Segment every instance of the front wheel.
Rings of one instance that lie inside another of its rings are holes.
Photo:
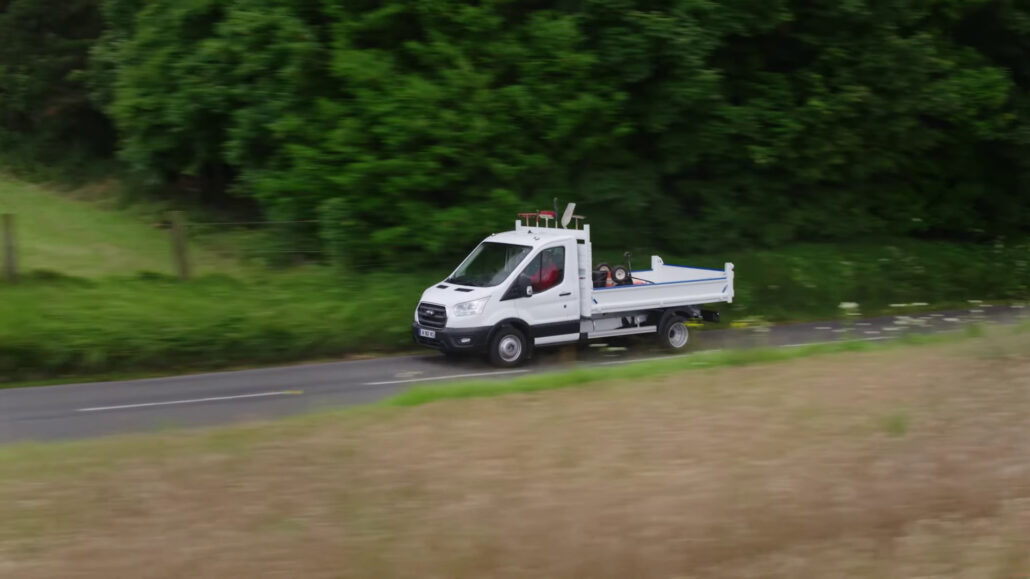
[[[689,332],[685,322],[685,318],[678,316],[671,316],[659,329],[658,336],[660,345],[664,348],[672,350],[679,350],[684,348],[687,344],[689,340]]]
[[[524,334],[516,328],[508,326],[504,326],[496,332],[490,342],[489,357],[491,364],[500,367],[513,367],[518,365],[526,359],[528,352],[528,343]]]

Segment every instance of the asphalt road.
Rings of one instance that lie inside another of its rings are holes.
[[[560,369],[569,365],[555,350],[541,349],[533,362],[516,370],[498,370],[477,359],[452,361],[428,350],[426,355],[304,365],[115,382],[90,383],[0,390],[0,442],[59,440],[182,427],[206,426],[258,419],[266,419],[333,407],[366,404],[385,398],[415,385],[460,381],[464,379],[505,378]],[[776,326],[765,332],[750,329],[723,329],[692,333],[690,351],[768,346],[789,347],[846,339],[887,340],[909,332],[934,332],[958,329],[962,324],[972,322],[1009,323],[1030,315],[1030,311],[1018,306],[981,307],[968,310],[903,317],[891,317],[856,320],[848,334],[840,322],[811,323]],[[649,347],[654,335],[594,345],[578,352],[572,366],[598,366],[615,365],[668,356]]]

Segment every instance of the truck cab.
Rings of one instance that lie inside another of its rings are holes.
[[[493,364],[501,367],[516,366],[528,358],[536,347],[573,343],[605,336],[655,332],[674,350],[686,346],[688,332],[683,322],[691,318],[717,320],[717,314],[702,311],[692,302],[710,298],[732,299],[732,264],[727,264],[727,270],[699,270],[707,273],[666,280],[670,273],[652,270],[651,277],[662,281],[636,280],[634,273],[623,270],[623,278],[615,282],[609,274],[591,267],[592,254],[589,224],[568,229],[573,203],[562,220],[554,226],[540,225],[540,214],[523,214],[513,230],[494,234],[483,240],[447,278],[425,290],[417,304],[412,329],[416,343],[449,353],[471,352],[487,355]],[[707,287],[713,282],[728,281],[720,294],[697,293],[698,282]],[[656,255],[651,264],[663,269],[677,266],[664,266]],[[710,279],[715,271],[725,274],[718,280]]]

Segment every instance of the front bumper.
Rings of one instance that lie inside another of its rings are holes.
[[[417,344],[442,351],[453,352],[471,351],[476,352],[484,352],[487,348],[487,342],[492,328],[488,327],[470,328],[432,328],[413,322],[412,327],[413,338]],[[420,335],[421,328],[435,333],[434,337],[430,338]]]

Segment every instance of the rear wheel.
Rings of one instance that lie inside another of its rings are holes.
[[[672,350],[680,350],[684,348],[689,341],[689,332],[686,323],[686,319],[680,316],[670,316],[663,324],[659,331],[658,336],[660,345],[664,348]]]
[[[526,359],[528,352],[528,343],[524,334],[516,328],[509,326],[504,326],[496,332],[490,342],[489,357],[491,364],[500,367],[513,367],[519,365]]]

